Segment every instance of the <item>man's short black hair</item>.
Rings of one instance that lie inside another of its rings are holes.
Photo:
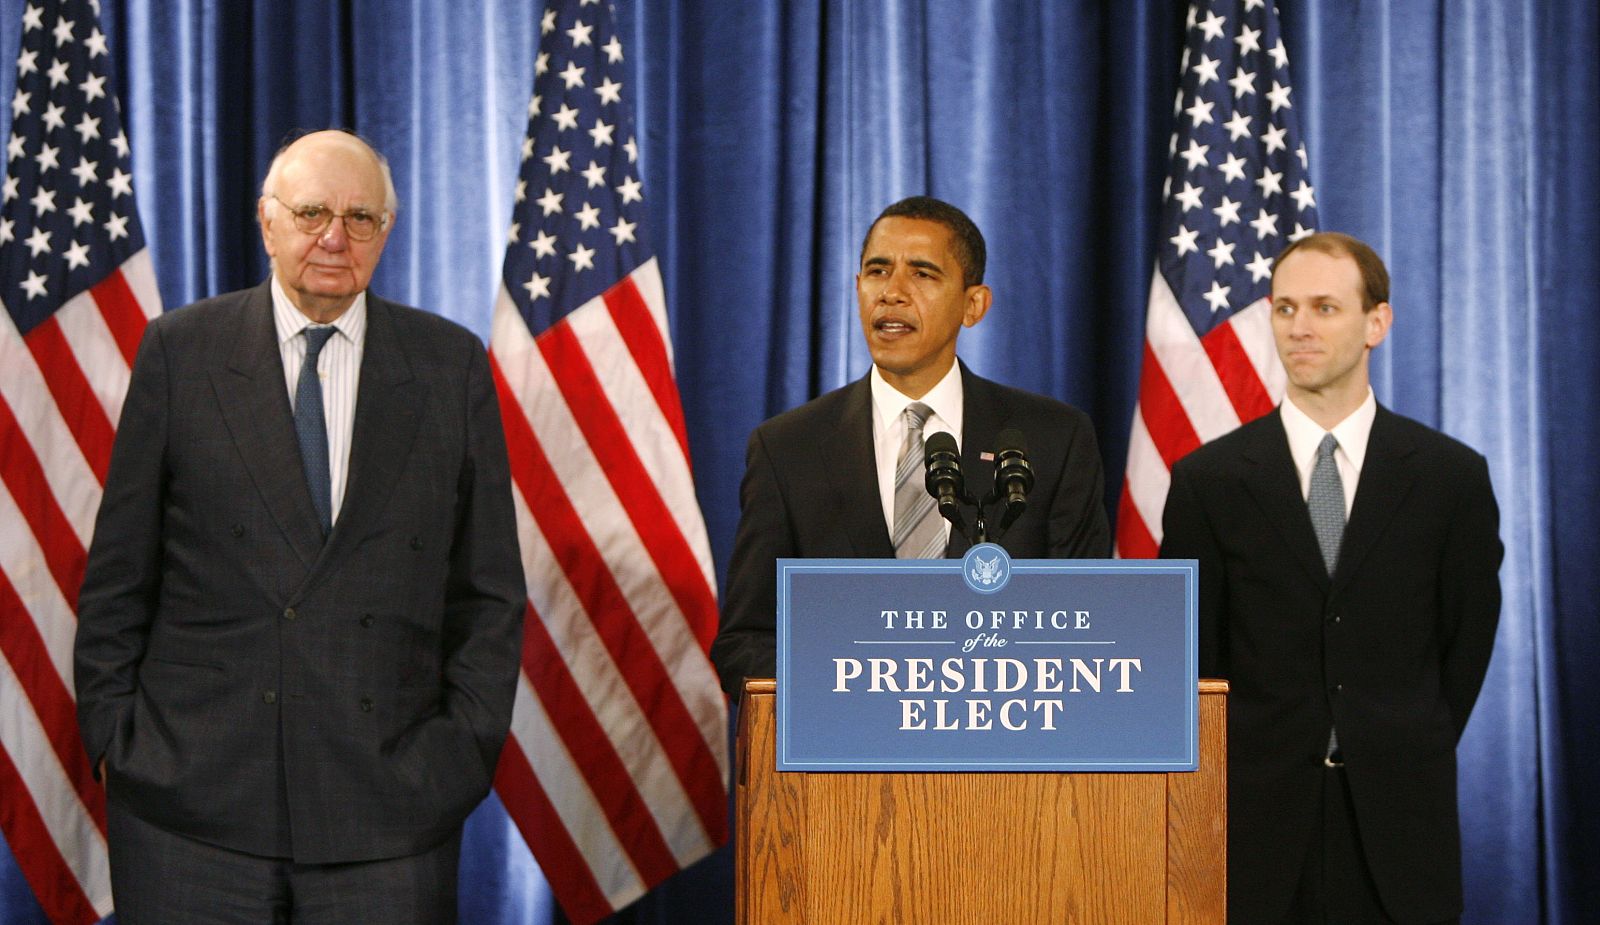
[[[927,196],[912,196],[887,206],[872,223],[863,241],[861,259],[864,261],[867,243],[876,224],[885,218],[900,217],[932,221],[945,226],[951,233],[956,258],[961,268],[964,287],[982,284],[986,262],[986,245],[982,234],[974,222],[959,208],[941,200]]]

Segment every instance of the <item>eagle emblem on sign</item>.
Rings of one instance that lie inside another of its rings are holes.
[[[973,559],[972,572],[973,580],[983,585],[988,586],[995,584],[1001,577],[1002,569],[999,556],[994,556],[987,559],[978,556]]]

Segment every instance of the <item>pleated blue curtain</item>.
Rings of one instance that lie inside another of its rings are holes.
[[[1539,171],[1528,193],[1538,216],[1531,245],[1535,270],[1530,287],[1541,340],[1539,352],[1521,365],[1534,367],[1540,389],[1539,404],[1522,410],[1542,423],[1543,439],[1533,444],[1546,482],[1547,518],[1531,524],[1531,542],[1544,553],[1536,561],[1542,583],[1551,590],[1531,628],[1538,696],[1536,716],[1520,715],[1520,722],[1537,722],[1538,754],[1531,774],[1539,790],[1541,904],[1575,922],[1600,907],[1600,738],[1589,733],[1600,726],[1600,683],[1595,676],[1600,643],[1600,578],[1595,541],[1600,485],[1600,367],[1594,352],[1600,341],[1600,317],[1593,294],[1600,291],[1600,171],[1595,167],[1600,133],[1600,6],[1575,3],[1539,6],[1524,47],[1533,48],[1533,118],[1529,134],[1538,151]]]
[[[995,311],[963,339],[963,355],[978,372],[1076,403],[1095,418],[1114,500],[1127,447],[1184,13],[1180,0],[967,3],[952,0],[618,3],[639,106],[640,148],[701,500],[721,574],[737,520],[744,440],[755,423],[867,371],[851,293],[861,234],[884,203],[926,191],[966,207],[988,235]],[[1394,272],[1395,332],[1375,357],[1379,400],[1463,439],[1489,456],[1507,548],[1503,626],[1484,693],[1460,751],[1468,923],[1582,923],[1600,906],[1600,629],[1594,524],[1600,511],[1600,314],[1591,305],[1600,287],[1600,14],[1591,0],[1284,0],[1280,3],[1323,224],[1372,241]],[[106,15],[134,152],[135,184],[167,305],[258,282],[267,270],[252,220],[256,189],[272,153],[290,128],[341,124],[360,130],[391,158],[403,207],[374,288],[453,318],[486,335],[504,244],[542,4],[495,0],[278,0],[108,0]],[[518,833],[492,798],[470,823],[463,867],[464,923],[547,922],[554,914]],[[731,922],[731,867],[725,850],[618,918],[631,923]],[[9,96],[22,0],[0,0],[0,100]],[[0,851],[0,920],[27,922],[33,911],[7,855]]]

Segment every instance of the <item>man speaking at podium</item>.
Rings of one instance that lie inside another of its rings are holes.
[[[886,207],[867,232],[856,282],[861,325],[874,365],[868,376],[760,424],[748,440],[746,473],[741,486],[741,510],[719,631],[711,651],[725,691],[739,697],[744,679],[775,677],[776,560],[780,558],[933,558],[962,554],[971,544],[941,517],[924,485],[924,440],[938,432],[956,436],[968,485],[989,479],[997,436],[1005,429],[1023,433],[1035,479],[1026,509],[998,541],[1013,557],[1106,557],[1111,543],[1103,503],[1103,468],[1088,416],[1060,402],[979,378],[956,360],[958,332],[983,320],[993,296],[983,281],[986,252],[982,233],[959,208],[921,195]]]
[[[1388,273],[1372,248],[1347,235],[1321,232],[1293,243],[1277,258],[1271,282],[1273,332],[1289,381],[1282,407],[1191,453],[1175,465],[1164,514],[1163,557],[1198,559],[1200,571],[1200,673],[1229,680],[1229,919],[1241,923],[1439,923],[1457,920],[1462,904],[1455,753],[1488,666],[1500,608],[1498,516],[1484,457],[1452,439],[1377,405],[1368,380],[1369,357],[1391,325]]]

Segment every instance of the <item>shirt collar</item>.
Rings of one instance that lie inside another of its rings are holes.
[[[280,345],[298,335],[306,328],[315,324],[295,307],[274,274],[270,281],[276,331]],[[366,291],[359,292],[350,307],[330,324],[358,347],[363,344],[367,310]]]
[[[964,406],[964,396],[959,363],[952,363],[950,370],[931,390],[919,399],[913,399],[898,391],[884,379],[878,367],[874,365],[870,374],[872,398],[880,433],[887,433],[911,402],[919,401],[930,408],[933,416],[940,418],[949,427],[959,444]]]
[[[1364,402],[1330,431],[1326,431],[1306,414],[1287,396],[1280,406],[1280,415],[1287,437],[1292,457],[1298,466],[1309,468],[1314,462],[1317,448],[1326,433],[1332,433],[1343,452],[1358,472],[1362,467],[1377,409],[1374,393],[1370,385]]]

